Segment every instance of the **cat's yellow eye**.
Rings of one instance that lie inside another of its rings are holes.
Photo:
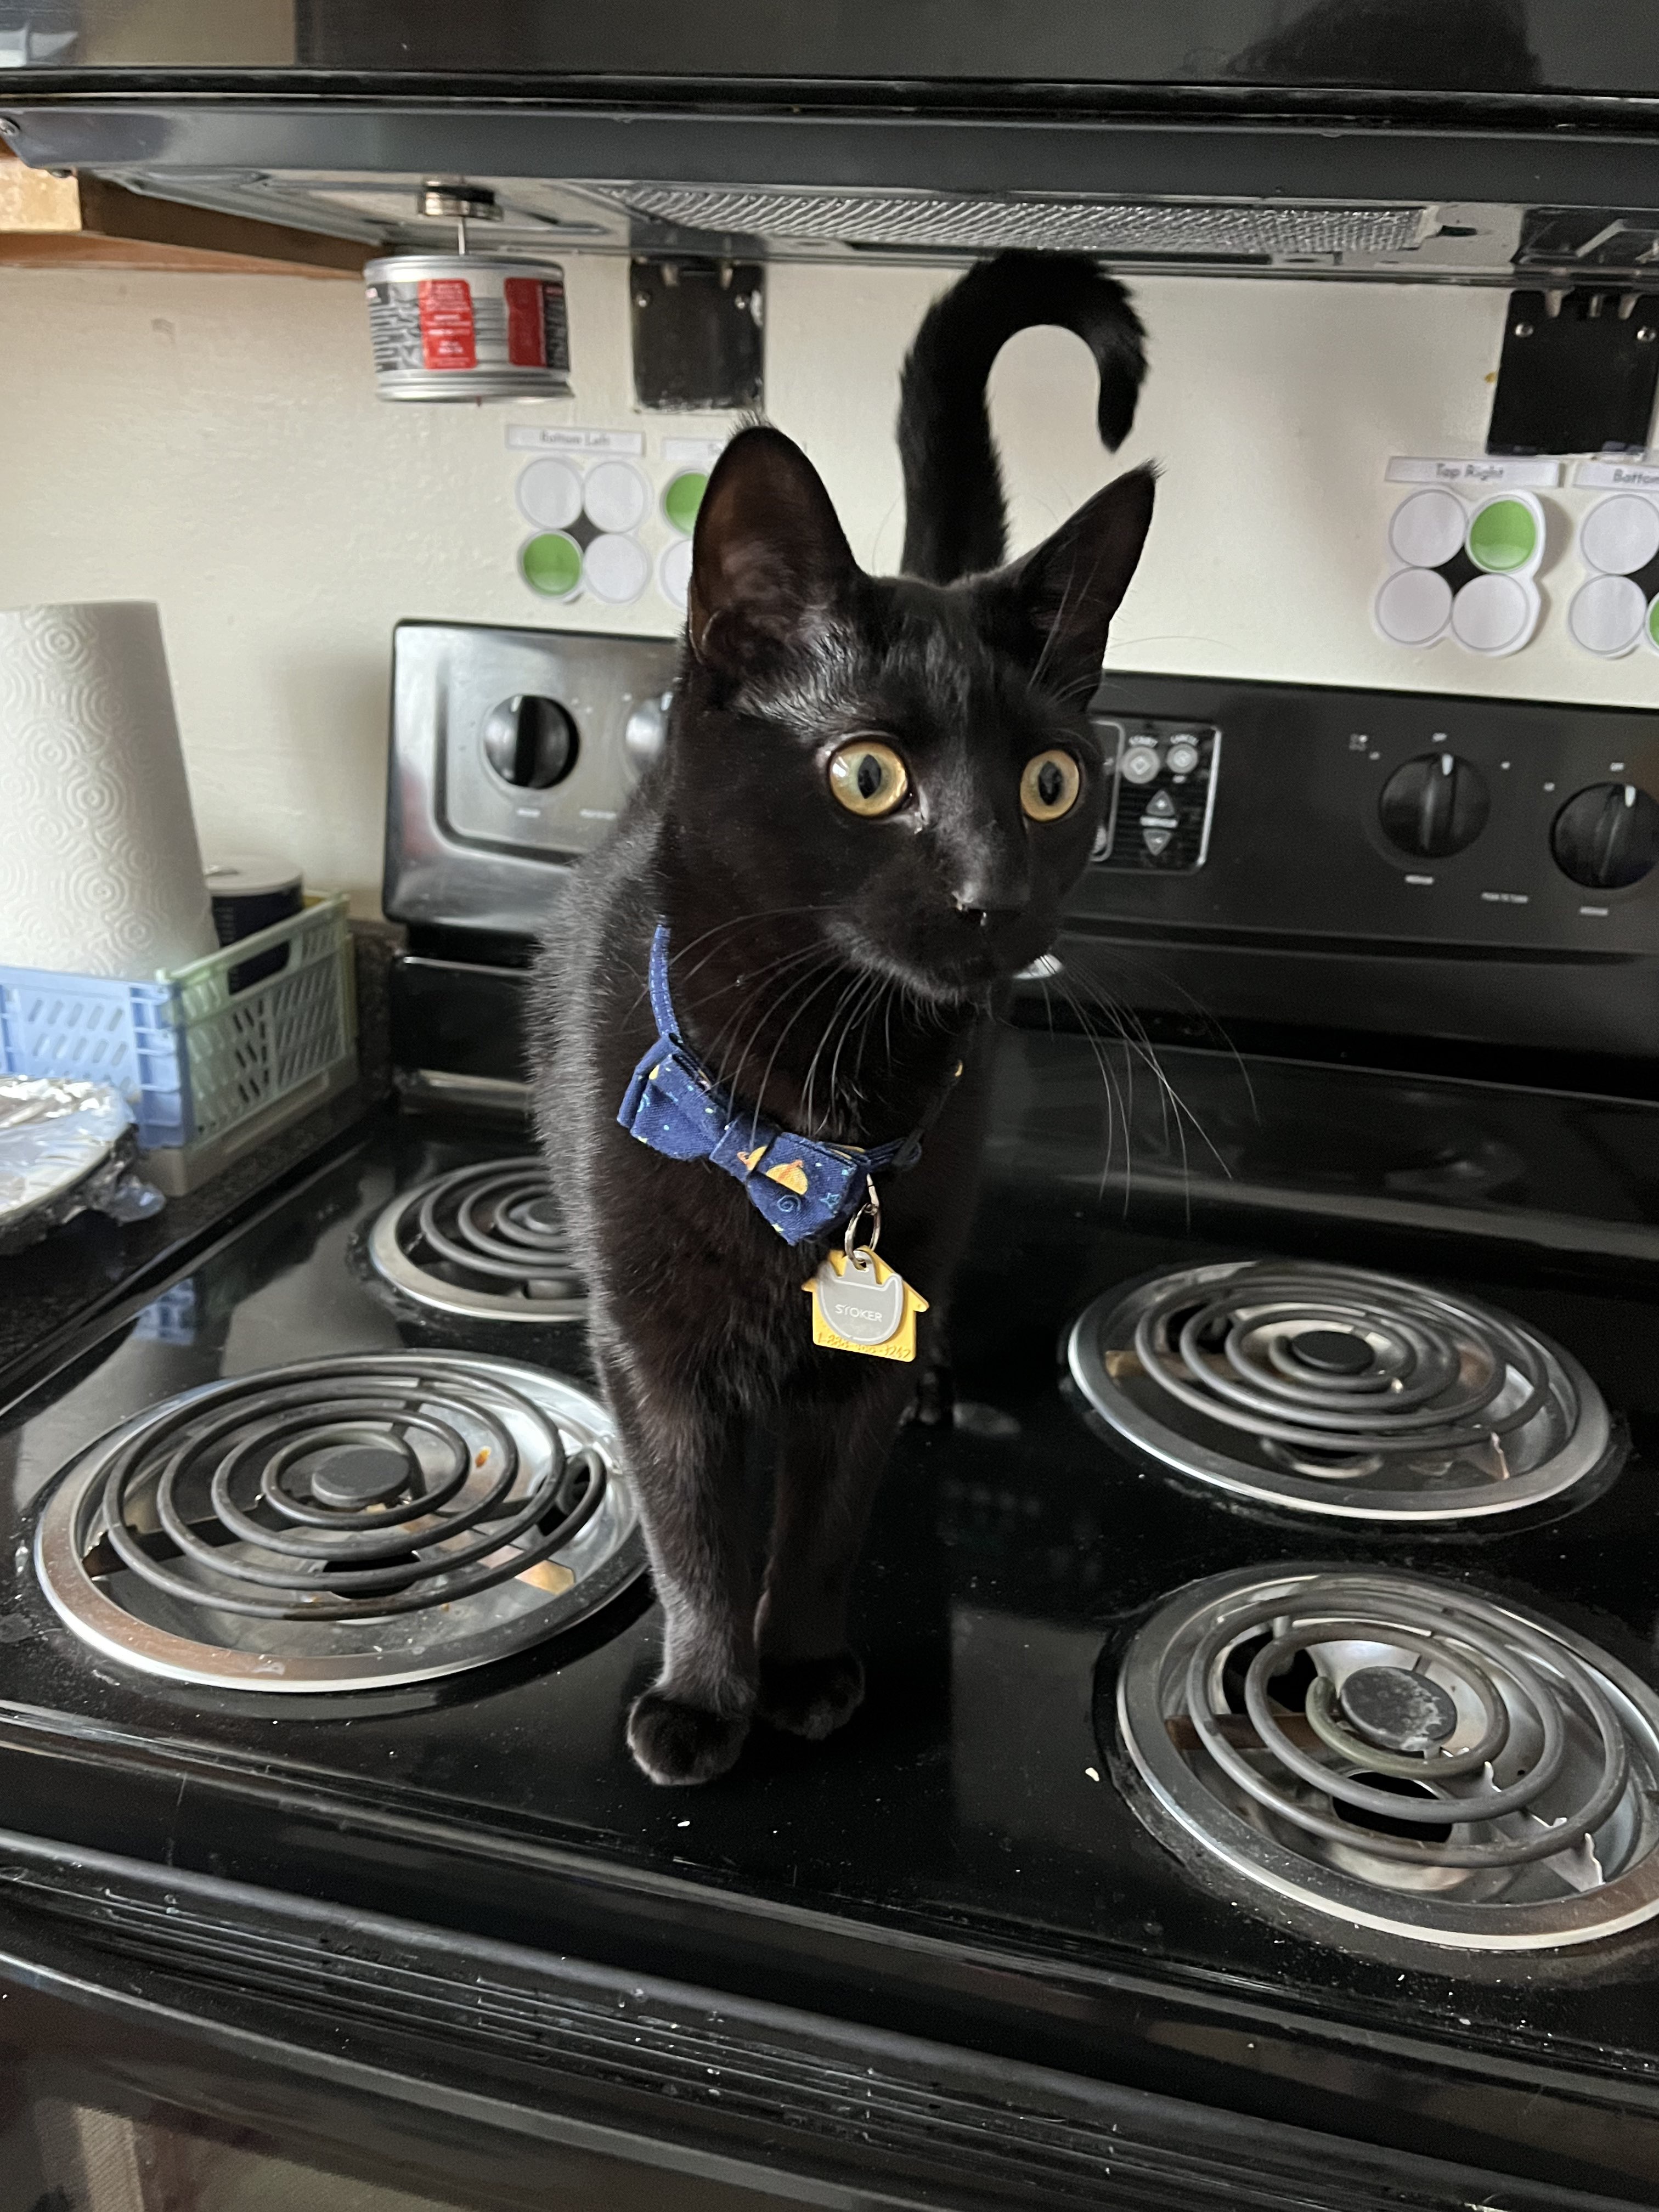
[[[1081,787],[1081,772],[1072,754],[1058,747],[1036,755],[1027,763],[1021,779],[1020,793],[1023,811],[1034,821],[1046,823],[1058,820],[1072,810]]]
[[[852,812],[869,819],[891,813],[903,800],[908,790],[908,773],[901,758],[890,746],[869,738],[858,738],[843,744],[830,760],[829,776],[831,791],[840,804]]]

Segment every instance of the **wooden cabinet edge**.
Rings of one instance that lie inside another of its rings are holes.
[[[111,267],[209,273],[289,274],[323,278],[356,277],[376,248],[359,242],[137,194],[97,177],[58,178],[33,170],[9,157],[0,161],[0,268]]]

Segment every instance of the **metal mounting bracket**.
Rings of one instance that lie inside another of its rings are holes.
[[[763,392],[763,270],[760,264],[703,258],[635,259],[629,269],[635,389],[641,407],[666,410],[735,410],[759,406]]]
[[[1516,291],[1510,298],[1486,449],[1492,455],[1643,453],[1647,448],[1659,374],[1659,293],[1578,285],[1565,289]]]

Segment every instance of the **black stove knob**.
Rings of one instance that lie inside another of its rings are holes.
[[[506,781],[518,787],[540,790],[556,785],[570,773],[577,757],[578,739],[574,724],[564,707],[540,695],[517,695],[496,706],[485,719],[482,736],[483,749],[489,766]]]
[[[1474,842],[1486,824],[1490,795],[1484,778],[1470,763],[1444,750],[1414,757],[1395,771],[1384,786],[1378,807],[1382,828],[1392,843],[1407,853],[1423,858],[1440,858],[1462,851]]]
[[[1644,878],[1659,860],[1659,803],[1635,785],[1607,782],[1588,787],[1570,799],[1557,815],[1552,830],[1552,849],[1558,866],[1575,882],[1588,888],[1614,889],[1628,886]]]

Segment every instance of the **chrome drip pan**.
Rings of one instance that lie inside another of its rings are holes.
[[[1498,1310],[1403,1279],[1357,1269],[1277,1261],[1223,1263],[1183,1270],[1095,1300],[1074,1325],[1066,1350],[1071,1375],[1090,1405],[1115,1431],[1169,1467],[1245,1498],[1310,1514],[1375,1522],[1434,1522],[1504,1514],[1555,1497],[1608,1466],[1614,1449],[1613,1422],[1597,1387],[1569,1353]]]
[[[581,1319],[586,1310],[586,1290],[541,1159],[528,1156],[482,1163],[451,1172],[401,1195],[378,1217],[368,1234],[368,1255],[375,1273],[421,1307],[461,1316],[547,1323]]]
[[[169,1400],[125,1423],[71,1463],[45,1498],[33,1539],[36,1571],[47,1598],[77,1638],[119,1663],[184,1682],[242,1690],[313,1692],[408,1683],[483,1665],[571,1626],[633,1582],[645,1565],[637,1513],[609,1417],[597,1401],[567,1382],[514,1362],[447,1354],[404,1353],[314,1360],[224,1380]]]
[[[1116,1677],[1115,1723],[1120,1741],[1148,1795],[1127,1793],[1141,1819],[1185,1858],[1224,1870],[1328,1942],[1333,1920],[1422,1945],[1485,1952],[1581,1946],[1659,1915],[1659,1697],[1595,1646],[1536,1616],[1449,1584],[1386,1571],[1246,1571],[1188,1584],[1135,1635]]]

